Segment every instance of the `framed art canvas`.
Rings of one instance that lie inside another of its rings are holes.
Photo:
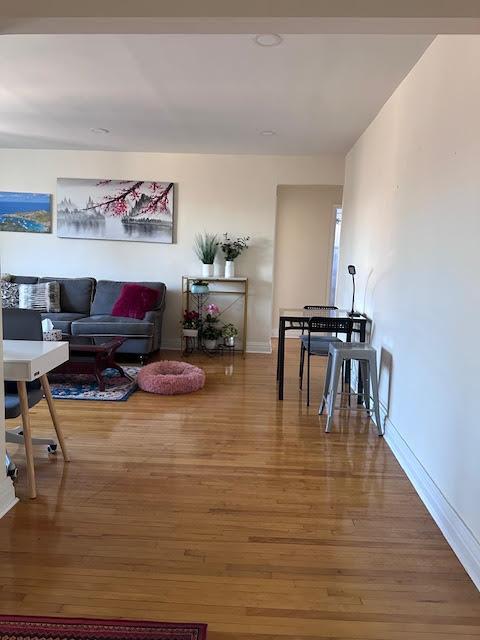
[[[10,192],[0,191],[0,231],[6,231],[40,233],[50,233],[52,230],[52,217],[51,194],[23,192]]]
[[[152,242],[163,243],[172,243],[174,226],[174,184],[170,182],[59,178],[57,182],[57,233],[59,237],[72,238]]]

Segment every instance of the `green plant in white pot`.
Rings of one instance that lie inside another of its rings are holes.
[[[228,347],[235,347],[235,340],[238,335],[238,330],[232,323],[228,323],[223,326],[222,330],[222,334],[224,341],[224,345]]]
[[[224,233],[222,241],[218,243],[225,257],[225,278],[233,278],[235,275],[234,261],[244,250],[248,248],[248,242],[251,237],[238,237],[234,240],[229,237],[227,233]]]
[[[216,234],[206,233],[198,234],[195,237],[194,249],[197,256],[202,264],[202,277],[211,277],[214,273],[214,263],[218,248],[218,239]]]
[[[217,345],[218,338],[220,337],[221,333],[220,329],[213,324],[209,323],[205,323],[202,330],[202,337],[204,346],[208,351],[212,351],[216,349]]]

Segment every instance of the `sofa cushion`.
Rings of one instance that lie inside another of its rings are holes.
[[[51,320],[53,324],[55,329],[58,329],[62,331],[62,333],[71,334],[71,325],[73,321],[83,318],[86,314],[76,313],[71,313],[61,312],[59,313],[42,313],[42,320],[47,318]]]
[[[119,297],[124,284],[131,284],[121,281],[117,281],[99,280],[97,284],[91,311],[92,315],[110,315],[116,301]],[[165,305],[165,298],[166,288],[164,283],[158,282],[137,282],[136,284],[158,290],[160,293],[155,309],[163,309]]]
[[[132,337],[136,336],[143,337],[152,337],[154,329],[154,324],[145,320],[141,320],[130,318],[116,317],[105,314],[97,314],[77,320],[72,323],[72,335],[78,336],[81,335],[108,335]]]
[[[35,284],[22,284],[18,285],[19,289],[19,308],[24,309],[31,309],[43,312],[49,312],[56,313],[60,312],[60,288],[59,283],[55,281]]]
[[[10,282],[14,282],[18,284],[35,284],[39,282],[39,278],[35,276],[26,276],[10,275]],[[54,280],[56,279],[51,279]]]
[[[70,278],[42,277],[37,281],[40,283],[55,281],[59,283],[60,287],[60,304],[61,312],[74,313],[79,313],[87,316],[90,312],[90,307],[96,282],[94,278]]]
[[[113,306],[112,313],[113,316],[140,319],[144,319],[147,312],[154,309],[160,294],[159,290],[133,283],[123,284],[120,295]]]
[[[19,284],[13,282],[1,280],[0,283],[1,296],[2,304],[2,308],[6,309],[17,308],[19,307]]]

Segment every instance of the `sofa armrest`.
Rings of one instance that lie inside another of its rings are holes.
[[[163,320],[164,308],[150,311],[146,312],[144,319],[154,325],[153,340],[153,350],[155,351],[161,348],[162,324]]]

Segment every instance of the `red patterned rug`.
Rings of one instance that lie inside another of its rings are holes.
[[[5,640],[206,640],[207,624],[187,623],[175,623],[90,619],[42,617],[16,616],[0,616],[0,639]]]

